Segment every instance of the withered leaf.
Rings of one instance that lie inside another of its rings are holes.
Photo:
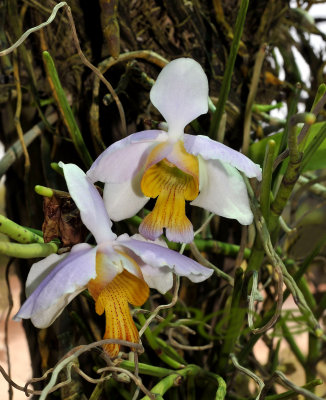
[[[70,247],[78,243],[84,242],[87,231],[81,220],[79,211],[74,202],[67,192],[63,192],[55,191],[54,195],[50,198],[48,197],[44,197],[43,209],[44,211],[44,221],[42,227],[43,235],[45,243],[47,243],[56,238],[60,239],[64,247]]]

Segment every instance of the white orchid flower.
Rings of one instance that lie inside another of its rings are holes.
[[[157,130],[142,131],[131,135],[113,144],[98,157],[87,174],[92,180],[105,182],[104,199],[108,212],[113,221],[118,221],[135,215],[147,202],[151,198],[157,198],[153,211],[143,220],[139,230],[144,237],[154,240],[162,234],[165,227],[167,239],[178,242],[189,242],[193,240],[193,226],[185,214],[185,201],[193,201],[189,203],[224,217],[237,219],[241,224],[248,225],[252,223],[253,218],[244,181],[239,171],[243,172],[250,178],[255,177],[261,180],[261,167],[242,154],[205,136],[184,134],[184,127],[200,115],[208,111],[208,80],[202,68],[194,59],[181,58],[171,62],[163,68],[150,92],[151,101],[164,117],[168,126],[168,132]]]
[[[27,299],[15,317],[16,320],[30,318],[35,326],[41,328],[49,326],[57,318],[72,299],[87,288],[95,301],[96,312],[100,315],[105,311],[106,317],[106,327],[104,338],[115,338],[137,343],[139,339],[138,332],[130,314],[128,303],[137,306],[144,304],[149,295],[149,286],[164,293],[172,287],[173,281],[172,271],[180,276],[187,276],[192,282],[200,282],[210,277],[213,271],[180,254],[160,245],[140,240],[124,235],[117,237],[111,230],[112,225],[101,196],[82,170],[74,164],[61,164],[70,194],[80,211],[82,221],[92,234],[97,242],[96,247],[86,243],[74,245],[70,252],[62,255],[53,254],[32,265],[26,284]],[[109,344],[103,347],[112,358],[119,353],[119,344]]]

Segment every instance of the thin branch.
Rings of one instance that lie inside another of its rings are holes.
[[[39,25],[31,28],[26,31],[12,46],[2,51],[0,51],[0,56],[4,56],[11,53],[12,52],[22,44],[30,34],[37,31],[50,24],[55,18],[58,11],[61,7],[67,6],[67,2],[60,2],[60,3],[56,5],[53,9],[51,14],[47,21],[42,23]]]
[[[147,319],[145,324],[144,324],[139,332],[139,337],[141,337],[150,324],[156,317],[159,312],[164,309],[167,309],[172,307],[177,303],[178,297],[178,293],[180,285],[180,277],[176,275],[176,279],[174,291],[173,295],[172,300],[169,304],[161,305],[156,308],[148,319]]]

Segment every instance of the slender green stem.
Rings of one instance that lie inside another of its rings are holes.
[[[302,163],[300,169],[302,171],[308,163],[319,147],[322,144],[326,137],[326,123],[324,123],[306,148],[303,156]]]
[[[289,345],[292,351],[302,366],[304,367],[305,365],[306,360],[289,329],[284,318],[281,318],[279,322],[280,325],[282,329],[283,335],[284,339],[285,338]]]
[[[230,311],[227,329],[225,335],[224,341],[222,346],[219,360],[218,365],[218,371],[225,371],[229,359],[230,353],[234,352],[234,347],[237,340],[241,332],[241,326],[243,325],[245,316],[247,309],[241,306],[240,303],[242,295],[243,283],[243,272],[241,268],[238,268],[235,274],[233,291]]]
[[[210,127],[209,134],[210,137],[216,137],[216,133],[218,130],[222,116],[224,112],[225,106],[229,93],[231,85],[232,76],[234,68],[235,62],[238,52],[241,37],[246,17],[249,0],[242,0],[240,6],[236,21],[234,34],[234,38],[231,46],[230,53],[228,58],[220,92],[219,100],[216,106],[216,110],[213,115]]]
[[[93,161],[84,142],[83,138],[70,106],[67,99],[66,95],[63,89],[53,60],[50,54],[46,50],[43,54],[43,58],[50,78],[53,85],[53,88],[58,106],[68,130],[75,147],[80,157],[84,163],[86,167],[90,167]]]
[[[268,225],[269,216],[270,210],[271,188],[273,165],[275,155],[276,147],[276,142],[273,140],[269,140],[267,144],[266,149],[263,168],[261,191],[260,200],[261,210],[267,224]]]

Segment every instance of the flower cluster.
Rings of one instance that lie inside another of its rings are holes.
[[[244,182],[239,171],[261,180],[261,168],[243,155],[204,136],[193,136],[184,133],[184,126],[208,110],[208,84],[206,75],[200,65],[192,59],[181,58],[170,63],[162,70],[150,93],[151,100],[167,121],[168,131],[152,130],[135,133],[109,147],[93,164],[87,175],[76,165],[60,163],[71,196],[79,209],[83,223],[93,235],[97,244],[93,246],[84,242],[73,246],[70,252],[61,255],[53,254],[33,265],[27,278],[26,293],[28,297],[15,318],[30,318],[36,327],[47,327],[57,318],[69,302],[86,288],[95,301],[96,313],[106,315],[106,327],[104,338],[124,339],[136,343],[139,339],[138,332],[130,314],[129,305],[142,306],[149,296],[149,287],[165,294],[172,286],[174,274],[187,277],[194,282],[200,282],[211,276],[212,271],[189,258],[167,248],[164,242],[158,240],[164,229],[168,239],[178,242],[191,242],[193,238],[193,227],[185,213],[185,202],[190,200],[192,205],[198,206],[225,217],[237,219],[241,224],[250,224],[253,218]],[[157,199],[153,209],[144,219],[139,229],[141,235],[130,237],[125,234],[118,237],[111,231],[112,221],[117,221],[133,216],[145,205],[150,198]],[[112,358],[119,353],[119,344],[108,344],[104,348]],[[96,181],[105,182],[103,200],[94,185]]]

